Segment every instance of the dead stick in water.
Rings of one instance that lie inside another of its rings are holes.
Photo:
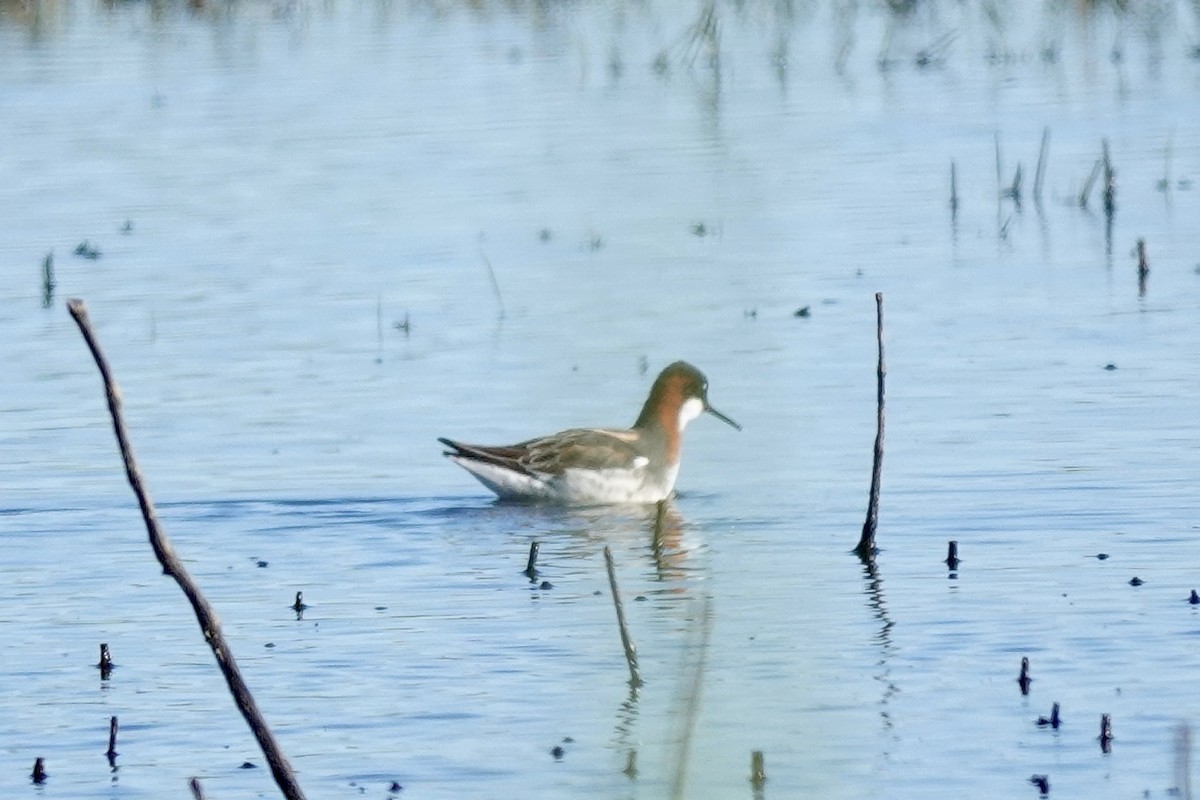
[[[481,252],[480,255],[487,268],[493,290],[499,306],[499,316],[502,320],[506,314],[499,284],[494,270],[490,261],[485,254]]]
[[[1104,187],[1103,193],[1104,210],[1107,217],[1111,218],[1115,212],[1116,172],[1111,160],[1108,139],[1102,139]]]
[[[99,661],[96,666],[100,671],[100,676],[102,680],[108,680],[114,667],[108,643],[100,643],[100,650]]]
[[[1149,270],[1148,257],[1144,238],[1138,238],[1136,242],[1136,250],[1138,261],[1138,275],[1139,297],[1145,297],[1147,289],[1147,281]]]
[[[43,283],[42,281],[43,301],[43,308],[50,308],[53,303],[53,296],[56,285],[54,277],[53,262],[53,251],[49,251],[43,259],[42,265]]]
[[[952,216],[956,216],[959,204],[959,199],[957,189],[957,176],[956,163],[952,158],[950,170],[950,199],[949,204]]]
[[[1035,178],[1033,190],[1033,196],[1036,203],[1040,203],[1041,197],[1044,174],[1046,164],[1050,135],[1050,129],[1047,125],[1043,131],[1040,150],[1035,173]]]
[[[223,635],[216,613],[175,553],[172,544],[159,524],[154,506],[137,465],[121,411],[121,395],[90,323],[86,306],[82,300],[70,299],[67,308],[79,328],[100,372],[104,384],[108,406],[128,480],[138,500],[152,548],[165,574],[173,578],[189,600],[201,629],[226,680],[234,700],[259,744],[281,791],[288,800],[303,800],[304,795],[286,758],[270,730],[241,674],[232,652]]]
[[[884,356],[883,327],[883,293],[877,292],[875,296],[877,309],[877,346],[878,350],[877,371],[877,431],[874,446],[873,466],[867,514],[855,552],[862,560],[871,560],[876,552],[875,539],[877,527],[885,422],[884,407],[886,370]]]
[[[106,755],[111,766],[115,760],[115,758],[118,754],[116,750],[116,740],[118,732],[118,716],[111,716],[110,721],[110,725],[108,747]]]
[[[189,787],[192,793],[194,800],[204,800],[204,794],[199,779],[193,776],[189,781]]]
[[[607,572],[613,601],[616,612],[620,635],[631,677],[630,683],[635,688],[643,685],[640,678],[637,659],[636,648],[629,634],[623,610],[623,606],[616,581],[614,561],[610,548],[606,544],[604,551]]]
[[[753,788],[761,791],[766,781],[763,751],[759,750],[752,751],[750,780]]]
[[[1098,159],[1094,164],[1091,172],[1085,181],[1079,193],[1077,203],[1080,208],[1087,208],[1091,192],[1095,182],[1102,168],[1102,162]]]
[[[535,539],[530,545],[526,568],[523,573],[532,581],[536,579],[537,575],[536,563],[540,546]]]

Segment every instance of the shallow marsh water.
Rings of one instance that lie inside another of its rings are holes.
[[[407,797],[669,797],[683,761],[687,797],[750,797],[750,750],[765,751],[768,797],[1033,797],[1030,774],[1049,774],[1054,797],[1166,797],[1174,785],[1176,726],[1200,718],[1196,667],[1198,546],[1200,267],[1197,12],[1186,3],[1147,3],[1128,13],[1066,4],[919,4],[905,15],[868,3],[716,5],[719,48],[691,36],[703,10],[690,4],[346,4],[5,4],[0,12],[0,341],[5,368],[0,400],[0,796],[178,797],[196,774],[212,797],[273,796],[269,773],[234,709],[178,590],[156,570],[115,452],[97,376],[61,301],[85,297],[123,391],[135,445],[170,535],[221,614],[247,677],[311,797],[386,796],[393,780]],[[689,429],[680,490],[658,551],[647,513],[503,507],[440,456],[436,435],[499,443],[572,425],[630,423],[657,368],[685,357],[709,373],[713,403],[745,425],[740,434],[704,418]],[[888,419],[878,565],[870,574],[850,554],[864,513],[874,427],[874,291],[887,297]],[[603,567],[602,547],[611,545],[647,685],[631,697]],[[1097,187],[1086,210],[1074,202],[1107,137],[1118,173],[1116,214],[1107,222]],[[1024,205],[997,199],[996,137],[1007,184],[1020,161]],[[1052,131],[1042,204],[1030,197],[1042,128]],[[40,263],[53,249],[57,291],[50,309],[40,308]],[[530,541],[541,542],[541,589],[521,575]],[[1136,238],[1149,244],[1149,291],[1137,295]],[[122,721],[116,772],[104,760],[109,715]],[[118,667],[106,682],[93,669],[100,641],[111,644]],[[1116,740],[1106,756],[1096,740],[1101,713],[1112,714]],[[1058,700],[1066,724],[1056,732],[1034,724]],[[40,754],[51,778],[35,790],[24,776]],[[1014,681],[1023,655],[1036,678],[1026,699]],[[953,538],[964,561],[952,578],[941,560]],[[701,691],[690,737],[683,730],[697,674]],[[950,160],[957,163],[959,210],[949,213]],[[93,261],[71,255],[85,238],[103,254]],[[310,605],[300,620],[288,606],[298,590]]]

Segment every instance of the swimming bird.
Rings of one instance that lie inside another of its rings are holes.
[[[503,499],[582,505],[658,502],[672,495],[679,469],[682,433],[688,423],[706,411],[739,430],[742,426],[710,405],[707,396],[708,381],[696,367],[680,360],[667,366],[656,378],[639,416],[631,429],[572,429],[506,446],[480,446],[439,438],[448,449],[443,453]]]

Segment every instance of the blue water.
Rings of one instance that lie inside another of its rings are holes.
[[[906,14],[867,4],[717,5],[718,39],[693,38],[699,6],[375,3],[181,6],[71,3],[0,7],[0,446],[0,796],[26,795],[34,758],[47,759],[47,799],[180,796],[197,775],[211,798],[277,794],[177,587],[159,573],[119,463],[98,377],[63,301],[83,297],[121,387],[134,446],[168,532],[219,613],[245,675],[309,796],[427,797],[751,797],[750,751],[764,751],[767,797],[1036,797],[1029,775],[1048,774],[1054,797],[1165,797],[1176,784],[1177,726],[1200,718],[1195,673],[1197,518],[1200,274],[1197,12],[1183,3],[1106,7],[921,3]],[[505,508],[439,454],[437,435],[499,444],[570,426],[631,424],[657,369],[683,357],[708,373],[713,403],[745,426],[741,433],[705,418],[689,427],[678,497],[656,550],[647,511]],[[870,572],[851,555],[865,511],[875,430],[875,291],[885,293],[888,407],[878,560]],[[646,685],[631,695],[601,553],[611,546]],[[1082,209],[1076,199],[1107,138],[1117,172],[1116,214],[1107,221],[1098,187]],[[1022,205],[997,197],[997,140],[1005,186],[1022,165]],[[50,308],[41,308],[41,260],[53,250],[56,287]],[[1043,129],[1051,132],[1041,203],[1031,196]],[[1140,297],[1133,247],[1145,237],[1152,271]],[[121,722],[115,773],[104,758],[111,715]],[[531,541],[541,542],[538,583],[521,575]],[[94,667],[104,641],[119,666],[105,682]],[[1057,700],[1066,724],[1056,732],[1034,724]],[[1022,655],[1036,678],[1027,698],[1015,684]],[[1106,756],[1096,739],[1105,712],[1117,736]],[[941,561],[955,539],[964,562],[952,576]],[[84,239],[102,252],[96,261],[71,255]],[[961,204],[949,210],[951,161]]]

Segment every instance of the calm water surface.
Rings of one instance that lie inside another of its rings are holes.
[[[1054,797],[1172,797],[1177,726],[1197,719],[1198,543],[1200,269],[1197,10],[1184,2],[1111,5],[922,3],[904,13],[871,3],[716,4],[710,29],[698,4],[442,4],[361,2],[204,5],[48,3],[0,5],[0,546],[0,797],[123,798],[181,796],[196,775],[213,798],[277,794],[177,588],[158,572],[118,462],[97,376],[62,301],[84,297],[122,388],[136,449],[170,535],[220,613],[246,676],[311,797],[389,796],[431,798],[1034,797],[1029,775],[1048,774]],[[705,418],[691,426],[678,496],[656,550],[651,516],[637,509],[580,512],[504,507],[440,456],[436,435],[499,443],[569,426],[631,423],[656,370],[682,357],[708,372],[713,403],[745,425],[741,434]],[[864,514],[874,427],[874,291],[887,297],[888,421],[878,564],[869,572],[850,554]],[[602,564],[611,545],[647,685],[631,695]],[[1116,213],[1106,218],[1099,187],[1076,202],[1107,138],[1116,172]],[[747,778],[752,749],[764,751],[769,782],[756,793]],[[1151,261],[1146,294],[1139,297],[1134,247],[1144,237]],[[1040,204],[1031,196],[1043,129],[1051,131]],[[541,588],[520,574],[532,540],[541,542]],[[997,141],[1004,186],[1021,166],[1021,203],[998,198]],[[41,260],[52,250],[57,292],[42,309]],[[122,721],[115,772],[104,759],[110,715]],[[105,641],[119,666],[107,682],[92,667]],[[1111,714],[1116,741],[1106,755],[1096,741],[1101,714]],[[1034,724],[1057,700],[1066,723],[1056,732]],[[50,781],[35,789],[26,778],[36,756],[45,756]],[[1023,698],[1014,679],[1025,655],[1036,680]],[[953,538],[964,561],[953,576],[941,561]],[[956,165],[959,208],[950,214],[950,162]],[[289,606],[297,590],[311,606],[299,619]],[[72,255],[85,239],[102,257]]]

